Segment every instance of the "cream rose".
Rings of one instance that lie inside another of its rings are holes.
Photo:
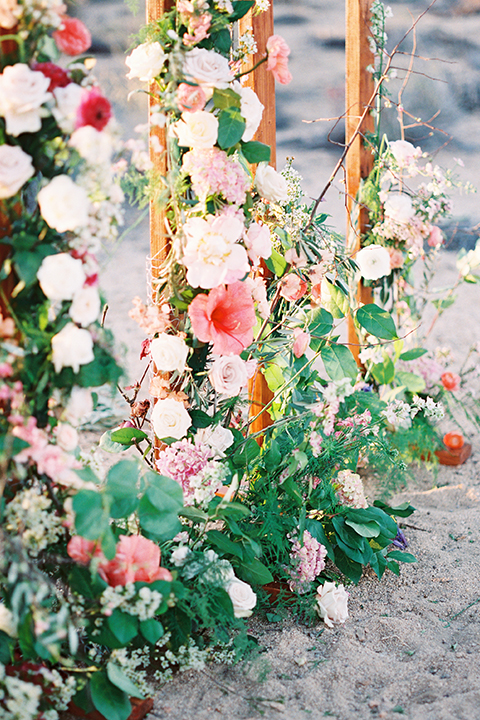
[[[183,438],[191,424],[191,419],[183,403],[170,398],[161,400],[157,400],[154,406],[151,416],[151,420],[155,434],[160,439],[171,437],[178,439]]]
[[[93,345],[93,341],[90,334],[87,330],[79,328],[72,323],[68,323],[63,329],[52,338],[52,360],[56,372],[59,373],[63,367],[71,367],[74,373],[78,373],[81,365],[88,364],[94,360]]]
[[[69,310],[69,314],[73,321],[83,327],[85,327],[96,321],[99,317],[101,306],[100,297],[98,291],[95,287],[89,286],[82,288],[74,294],[72,304]]]
[[[68,423],[59,423],[54,431],[57,443],[64,451],[70,453],[78,446],[78,434],[76,429]]]
[[[5,144],[0,146],[0,199],[10,198],[18,192],[28,179],[34,175],[34,168],[32,164],[32,158],[18,146],[12,146]]]
[[[48,112],[40,107],[50,99],[51,95],[48,91],[50,80],[42,72],[32,71],[25,63],[18,63],[14,65],[7,65],[0,77],[0,115],[5,118],[7,134],[17,136],[25,132],[36,132],[41,129],[42,117]]]
[[[412,203],[411,198],[407,195],[403,193],[389,193],[384,204],[384,208],[385,216],[399,223],[406,223],[411,220],[415,212]]]
[[[229,429],[217,424],[214,428],[210,426],[206,428],[199,429],[196,434],[196,439],[205,444],[209,445],[215,452],[218,457],[223,457],[226,449],[230,447],[234,440],[233,434]]]
[[[41,215],[50,227],[61,233],[75,230],[80,227],[85,226],[88,222],[89,201],[86,191],[78,185],[67,175],[57,175],[38,193],[38,199]]]
[[[247,363],[237,355],[232,356],[220,356],[216,358],[209,373],[209,380],[216,392],[231,397],[237,396],[246,385],[249,377]]]
[[[232,89],[241,97],[241,104],[240,111],[242,116],[246,122],[245,130],[241,139],[245,142],[252,140],[262,118],[264,106],[260,101],[256,93],[251,88],[242,86],[237,80],[232,85]]]
[[[7,29],[13,29],[17,23],[22,11],[16,0],[1,0],[0,5],[0,28]]]
[[[288,189],[286,180],[283,176],[277,173],[275,169],[263,161],[257,167],[255,185],[262,198],[269,201],[282,203],[288,201]]]
[[[373,244],[361,249],[354,257],[356,263],[363,278],[370,280],[376,280],[384,276],[389,275],[391,271],[390,262],[390,254],[386,248],[377,244]],[[322,290],[323,293],[323,285]]]
[[[335,625],[344,623],[348,617],[348,595],[343,585],[336,586],[334,582],[325,582],[323,586],[318,587],[316,596],[317,604],[316,609],[321,618],[327,626],[331,628]]]
[[[84,90],[80,85],[72,82],[65,87],[58,87],[53,92],[56,103],[52,110],[52,113],[61,130],[66,133],[72,133],[75,127],[77,111],[81,101]]]
[[[144,82],[149,82],[159,75],[163,67],[166,58],[164,50],[159,42],[148,42],[140,45],[132,51],[125,61],[130,70],[126,77],[130,79],[137,78]]]
[[[84,420],[93,410],[93,401],[90,389],[74,386],[70,394],[65,410],[63,418],[73,425],[80,425]]]
[[[208,149],[213,147],[217,139],[218,131],[218,120],[212,113],[204,111],[188,112],[182,113],[181,120],[176,123],[173,127],[180,146],[189,147],[196,149]]]
[[[178,336],[170,335],[166,333],[161,333],[158,337],[152,340],[150,348],[151,355],[158,371],[163,372],[170,372],[177,371],[181,373],[184,371],[189,350],[184,340]]]
[[[214,88],[225,89],[233,79],[232,73],[227,59],[213,50],[209,50],[201,48],[194,48],[187,53],[183,66],[183,71],[186,79],[191,82],[194,82],[203,87],[207,94],[211,95]]]
[[[55,301],[71,300],[76,293],[79,292],[85,283],[86,277],[81,260],[73,258],[69,253],[58,253],[44,258],[37,273],[37,278],[43,292],[50,300]]]
[[[230,582],[226,588],[226,590],[232,602],[233,606],[234,614],[236,618],[246,618],[252,616],[253,608],[256,606],[257,598],[250,585],[236,578]]]
[[[69,141],[69,145],[75,148],[82,158],[86,160],[88,164],[94,166],[107,164],[110,162],[112,151],[112,140],[108,133],[98,130],[90,125],[86,125],[77,129],[72,135]]]

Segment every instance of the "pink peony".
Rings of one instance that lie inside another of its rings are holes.
[[[294,338],[293,348],[293,352],[296,358],[302,357],[305,353],[310,343],[310,334],[303,331],[299,328],[294,328],[293,334]]]
[[[246,284],[238,281],[226,287],[222,286],[212,289],[208,295],[200,294],[196,296],[190,305],[188,311],[194,333],[200,341],[213,343],[213,352],[220,355],[233,354],[239,354],[253,342],[253,328],[256,321],[253,300]]]
[[[199,86],[194,86],[186,83],[182,83],[178,86],[176,100],[178,108],[181,112],[195,112],[203,110],[206,102],[206,97],[203,89]]]
[[[77,110],[76,123],[76,129],[88,125],[92,126],[99,131],[103,130],[112,116],[111,105],[107,98],[103,96],[98,88],[93,88],[84,92],[80,104]]]
[[[288,300],[293,302],[298,300],[306,293],[308,286],[306,282],[300,277],[294,273],[288,273],[281,281],[280,296]]]
[[[79,19],[63,16],[61,27],[53,33],[53,37],[60,51],[68,55],[73,56],[85,53],[91,45],[91,34],[83,23]]]
[[[275,79],[282,84],[287,84],[292,80],[292,76],[288,69],[288,57],[290,53],[290,49],[284,39],[278,35],[272,35],[267,41],[266,47],[268,55],[267,69],[272,71]]]
[[[129,583],[137,582],[145,582],[149,583],[159,580],[172,581],[172,575],[167,569],[160,567],[160,548],[152,541],[140,535],[127,536],[121,535],[117,546],[115,558],[110,561],[100,564],[98,570],[102,578],[111,586],[123,586]]]

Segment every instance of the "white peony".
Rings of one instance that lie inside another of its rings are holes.
[[[288,187],[285,178],[281,175],[272,167],[265,162],[261,162],[257,167],[255,181],[255,185],[261,197],[269,201],[283,203],[288,201]]]
[[[167,399],[157,400],[154,406],[151,416],[151,421],[155,435],[160,439],[171,437],[177,439],[182,439],[186,434],[188,429],[191,425],[191,419],[183,403],[172,398],[165,398]]]
[[[232,84],[232,89],[241,97],[241,104],[240,111],[242,116],[246,122],[245,130],[241,139],[245,142],[252,140],[262,118],[264,106],[260,101],[256,93],[250,87],[242,86],[240,82],[236,81]]]
[[[73,425],[80,425],[84,420],[93,410],[93,401],[91,391],[87,388],[76,386],[74,386],[70,394],[64,413],[64,419]]]
[[[48,112],[40,107],[50,99],[51,95],[48,91],[50,80],[41,72],[31,70],[27,64],[20,63],[13,65],[7,65],[0,77],[0,115],[5,118],[7,134],[17,136],[25,132],[36,132],[41,129],[42,117]]]
[[[37,278],[43,292],[50,300],[55,301],[71,300],[76,293],[82,289],[86,279],[82,261],[74,258],[68,253],[58,253],[44,258],[37,273]]]
[[[113,148],[111,138],[109,134],[103,131],[99,131],[91,125],[86,125],[77,129],[70,138],[69,145],[75,148],[83,159],[85,159],[90,166],[109,164]]]
[[[236,578],[226,586],[226,590],[232,602],[233,606],[234,614],[236,618],[246,618],[251,616],[254,608],[256,606],[257,598],[250,585]]]
[[[211,95],[214,88],[225,89],[234,78],[227,59],[213,50],[209,50],[201,48],[195,48],[186,53],[186,57],[183,66],[183,72],[187,81],[196,83],[203,88],[207,95]]]
[[[209,380],[216,392],[231,397],[237,396],[246,385],[249,377],[248,364],[237,355],[232,356],[220,356],[216,358],[209,373]]]
[[[144,82],[149,82],[159,75],[163,67],[166,58],[164,50],[159,42],[148,42],[140,45],[132,51],[125,61],[130,70],[126,77],[130,79],[137,78]]]
[[[206,428],[199,429],[196,434],[195,438],[202,443],[210,446],[215,452],[218,457],[223,457],[226,449],[230,447],[234,441],[233,433],[229,429],[219,425],[214,427],[210,426]]]
[[[368,280],[376,280],[384,276],[389,275],[391,271],[390,260],[390,256],[388,251],[385,247],[375,244],[363,248],[357,252],[354,259],[359,268],[361,276]],[[323,292],[323,283],[322,285],[322,294]]]
[[[336,586],[334,582],[325,582],[323,586],[318,587],[316,596],[317,604],[316,609],[321,618],[327,626],[331,628],[335,625],[344,623],[348,617],[348,595],[343,585]]]
[[[32,158],[18,146],[12,146],[5,144],[0,146],[0,199],[10,198],[18,192],[28,179],[32,177],[35,171],[32,162]]]
[[[410,197],[404,193],[389,193],[384,205],[384,210],[385,216],[399,223],[407,223],[413,218],[415,211]]]
[[[206,289],[217,287],[223,283],[231,283],[242,278],[249,270],[248,257],[245,248],[237,243],[243,233],[244,225],[237,217],[224,215],[218,216],[207,215],[205,218],[195,217],[188,219],[183,228],[186,238],[183,256],[180,261],[187,269],[187,282],[193,287],[200,287]]]
[[[56,372],[59,373],[63,367],[71,367],[75,373],[78,373],[81,365],[88,364],[94,360],[93,345],[93,341],[90,334],[87,330],[78,328],[74,323],[68,323],[63,329],[52,338],[52,360]]]
[[[69,314],[73,321],[81,326],[85,327],[96,321],[99,317],[101,306],[100,296],[97,289],[92,286],[87,286],[82,288],[74,294],[72,304],[69,310]]]
[[[162,332],[158,337],[152,340],[150,347],[150,351],[157,370],[161,372],[170,372],[177,371],[181,373],[184,371],[188,355],[189,349],[185,342],[181,337],[167,334]]]
[[[13,29],[17,23],[22,11],[16,0],[0,0],[0,28],[5,29]]]
[[[73,426],[68,423],[59,423],[56,427],[54,431],[57,443],[65,452],[71,453],[78,445],[79,440],[77,430]]]
[[[80,85],[72,82],[65,87],[58,87],[53,92],[56,103],[52,109],[52,113],[61,130],[66,133],[72,133],[75,128],[77,111],[82,99],[83,89]]]
[[[181,120],[174,124],[173,128],[178,140],[180,146],[193,148],[199,150],[212,148],[217,140],[218,130],[218,120],[212,113],[204,111],[199,111],[195,112],[188,112],[182,113]]]
[[[88,224],[89,201],[86,191],[78,185],[67,175],[57,175],[38,193],[38,199],[41,215],[50,227],[61,233],[75,230]]]

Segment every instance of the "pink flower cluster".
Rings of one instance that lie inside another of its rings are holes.
[[[325,567],[325,559],[327,552],[326,547],[320,544],[306,529],[303,534],[302,543],[297,539],[289,538],[293,545],[290,555],[293,567],[289,572],[292,578],[288,583],[291,590],[300,594],[307,592],[309,588],[309,584],[320,574]]]
[[[223,196],[228,202],[241,206],[245,202],[246,193],[249,188],[251,181],[238,161],[232,157],[228,156],[223,150],[214,147],[209,149],[199,150],[192,150],[186,153],[183,158],[183,169],[190,175],[193,189],[198,198],[203,201],[210,195],[218,194]]]
[[[156,464],[156,468],[160,474],[172,478],[183,488],[185,505],[200,504],[210,500],[222,484],[216,471],[219,465],[213,458],[214,452],[209,445],[197,441],[193,443],[189,438],[174,443],[160,452]]]
[[[26,464],[31,462],[36,464],[38,473],[46,475],[57,483],[67,485],[74,485],[77,479],[72,470],[81,468],[81,463],[76,460],[74,456],[66,452],[60,447],[51,443],[46,432],[37,427],[36,417],[29,417],[25,425],[22,416],[16,416],[9,419],[15,423],[12,431],[13,435],[29,443],[29,446],[15,456],[15,461]]]
[[[365,496],[363,484],[360,476],[350,470],[346,469],[339,472],[336,479],[332,482],[336,491],[338,500],[340,504],[347,505],[354,508],[368,508],[368,503]]]
[[[155,305],[145,306],[140,298],[137,296],[132,301],[134,308],[129,311],[129,317],[135,321],[149,335],[154,335],[157,333],[163,333],[168,327],[170,323],[168,313],[168,311]]]

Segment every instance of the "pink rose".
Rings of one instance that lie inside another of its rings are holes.
[[[284,39],[278,35],[272,35],[267,41],[266,47],[268,55],[267,69],[272,71],[275,79],[282,84],[287,84],[292,80],[292,76],[288,69],[288,57],[290,53],[290,49]]]
[[[64,16],[62,20],[61,28],[53,33],[53,37],[60,51],[71,56],[79,55],[85,52],[91,45],[91,35],[89,31],[81,21],[75,18]]]
[[[300,277],[294,273],[290,273],[281,279],[281,286],[280,295],[285,299],[293,302],[301,298],[306,293],[308,286],[306,282]]]
[[[293,348],[293,352],[296,358],[302,357],[305,353],[310,343],[310,334],[303,331],[298,328],[294,328],[293,333],[294,339]]]
[[[178,109],[183,112],[195,112],[203,110],[206,102],[206,97],[202,87],[190,85],[186,83],[182,83],[178,86],[176,98]]]
[[[451,391],[455,391],[460,388],[461,380],[460,376],[458,374],[451,372],[446,372],[441,375],[441,380],[443,387],[447,390]]]

